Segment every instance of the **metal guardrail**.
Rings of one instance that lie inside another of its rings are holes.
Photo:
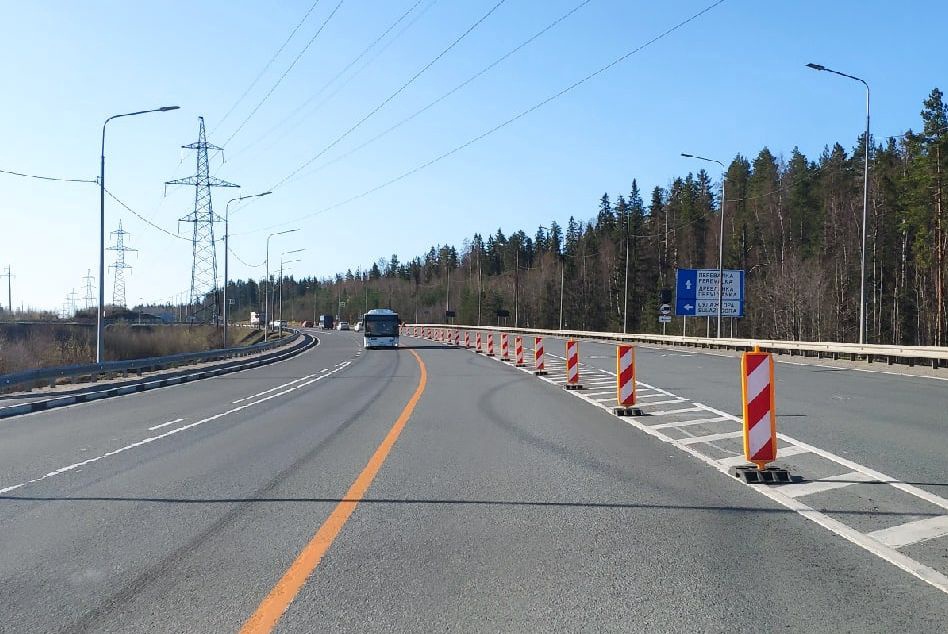
[[[590,331],[564,330],[435,324],[404,324],[410,326],[444,328],[501,332],[517,334],[585,339],[652,343],[657,344],[741,350],[748,350],[758,347],[762,350],[793,355],[797,353],[803,356],[827,356],[835,358],[848,356],[853,359],[864,358],[870,363],[877,359],[884,359],[891,364],[895,358],[911,365],[920,360],[930,361],[934,368],[948,366],[948,347],[930,346],[908,346],[830,342],[811,342],[762,339],[712,338],[649,334],[630,334]]]
[[[45,368],[0,375],[0,392],[9,391],[13,388],[25,385],[33,386],[44,384],[53,385],[58,381],[66,378],[89,377],[91,382],[95,382],[101,375],[110,376],[118,373],[141,372],[165,369],[189,363],[197,363],[209,361],[215,361],[258,353],[284,345],[299,338],[300,333],[297,329],[292,339],[288,340],[281,339],[247,346],[212,350],[130,360]]]

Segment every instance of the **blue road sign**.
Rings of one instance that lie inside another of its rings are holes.
[[[675,312],[676,316],[716,316],[718,309],[719,286],[717,269],[676,269],[676,291]],[[722,316],[739,317],[744,316],[744,270],[724,270],[723,275],[721,311]]]

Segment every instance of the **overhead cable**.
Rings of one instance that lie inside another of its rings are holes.
[[[507,0],[499,0],[481,17],[436,56],[404,83],[395,91],[333,141],[270,188],[271,191],[276,189],[288,180],[310,165],[354,131],[394,99],[417,79],[435,64],[496,11]]]
[[[243,128],[257,112],[260,108],[270,97],[277,88],[287,76],[322,32],[325,27],[332,19],[345,0],[340,0],[316,32],[307,43],[273,85],[235,130],[231,134],[223,144],[225,147]]]
[[[433,165],[459,152],[517,121],[566,94],[613,67],[701,17],[727,0],[717,0],[701,10],[612,61],[571,84],[565,88],[510,118],[494,126],[477,136],[401,174],[356,195],[310,213],[248,233],[254,233],[291,223],[295,223],[346,205],[366,197],[380,190],[390,186]]]
[[[292,30],[286,39],[246,89],[234,103],[217,124],[218,127],[224,123],[237,107],[246,97],[272,65],[301,27],[321,0],[315,0],[298,23]]]

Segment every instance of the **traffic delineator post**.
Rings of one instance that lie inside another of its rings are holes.
[[[482,335],[480,331],[479,330],[476,334],[476,351],[477,353],[481,353],[483,352],[482,343]]]
[[[454,345],[457,347],[461,346],[460,345],[460,331],[455,329],[454,334]]]
[[[466,330],[465,329],[464,336],[464,345],[465,349],[469,349],[470,347],[470,332]]]
[[[486,356],[491,357],[495,356],[494,351],[494,337],[493,333],[488,333],[487,338],[487,351]]]
[[[566,377],[567,381],[564,387],[568,390],[580,390],[584,386],[580,383],[579,362],[579,347],[578,342],[572,339],[568,339],[566,343]]]
[[[535,368],[534,375],[539,376],[543,376],[547,374],[545,367],[545,362],[543,342],[543,337],[535,337],[534,346]]]
[[[509,338],[507,333],[501,333],[501,359],[504,361],[510,361],[509,350]]]
[[[524,360],[523,344],[523,340],[522,336],[515,336],[515,363],[516,367],[522,367],[525,365]]]
[[[642,416],[642,409],[635,407],[636,399],[635,353],[635,346],[622,344],[617,346],[616,350],[617,358],[616,365],[617,387],[617,407],[613,408],[613,413],[619,416]]]
[[[742,376],[744,450],[746,459],[757,466],[758,470],[764,470],[767,464],[776,460],[777,454],[776,419],[774,397],[775,393],[773,357],[770,353],[757,350],[742,353]]]

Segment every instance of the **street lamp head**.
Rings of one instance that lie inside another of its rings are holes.
[[[263,192],[256,195],[258,197],[260,197],[272,194],[272,191],[265,191],[267,192]]]
[[[164,106],[157,109],[160,112],[164,112],[171,111],[179,109],[179,106]]]
[[[828,69],[822,65],[813,63],[809,63],[805,65],[813,70],[824,71]]]
[[[283,235],[288,233],[295,232],[299,230],[298,228],[294,228],[294,229],[285,230],[271,235]]]
[[[684,157],[691,158],[695,158],[695,156],[691,154],[683,153],[681,153],[681,156]]]

